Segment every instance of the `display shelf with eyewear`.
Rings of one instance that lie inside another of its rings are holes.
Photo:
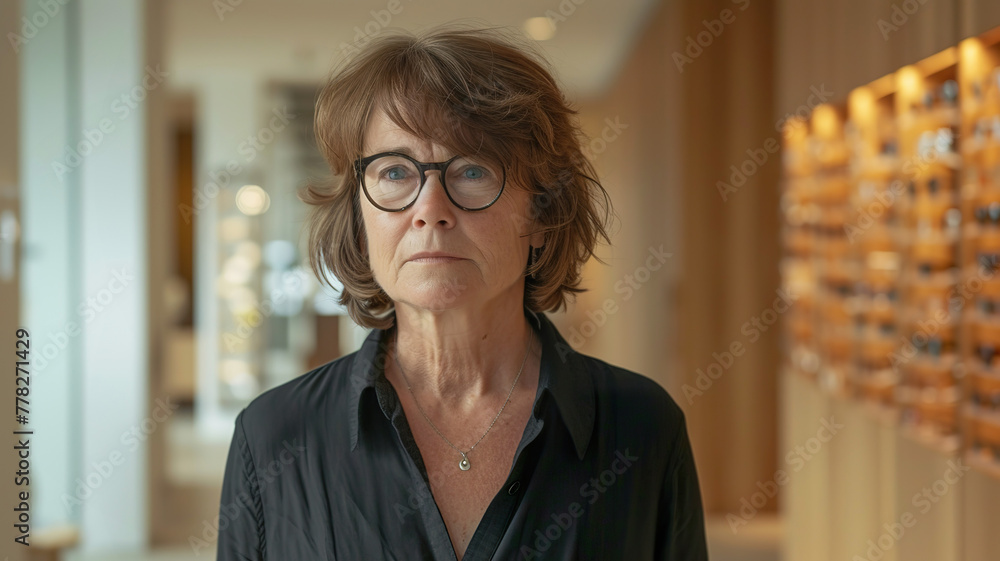
[[[823,104],[814,109],[810,122],[809,150],[814,163],[815,221],[818,241],[814,255],[816,279],[815,294],[818,352],[817,380],[823,389],[835,395],[849,394],[855,347],[854,328],[856,311],[853,300],[861,271],[846,228],[853,214],[851,199],[854,189],[850,171],[850,151],[845,128],[847,108],[839,105]]]
[[[819,249],[823,236],[820,226],[820,197],[814,175],[816,163],[812,150],[810,123],[807,119],[793,118],[785,122],[782,130],[784,142],[783,163],[785,170],[781,203],[784,220],[782,227],[785,254],[780,265],[782,273],[782,289],[796,296],[796,305],[789,309],[786,316],[784,338],[787,359],[786,367],[796,374],[815,380],[819,369],[819,344],[816,331],[816,319],[817,265]]]
[[[961,122],[963,167],[962,180],[963,209],[969,218],[963,231],[965,243],[963,284],[954,299],[966,303],[962,324],[968,342],[964,354],[964,395],[962,415],[965,455],[969,463],[1000,478],[1000,356],[1000,276],[996,273],[1000,262],[1000,30],[988,35],[966,39],[959,46],[961,60],[959,80],[963,98]]]
[[[867,401],[879,415],[894,420],[896,412],[894,395],[899,376],[890,359],[899,337],[897,287],[901,263],[900,246],[900,204],[906,195],[904,183],[898,179],[899,167],[898,131],[896,127],[894,81],[887,77],[852,91],[848,99],[847,135],[851,150],[851,175],[853,183],[851,202],[853,216],[845,227],[860,274],[853,299],[855,312],[855,362],[851,382],[853,396]]]
[[[899,320],[902,336],[891,360],[900,377],[894,397],[900,408],[904,432],[937,449],[950,453],[956,451],[960,443],[957,414],[960,392],[957,382],[960,361],[958,349],[959,316],[952,297],[961,279],[961,234],[962,216],[958,187],[958,170],[962,167],[958,147],[960,118],[957,49],[951,48],[916,64],[904,67],[896,73],[896,105],[900,138],[900,179],[905,182],[907,195],[901,202],[903,266],[900,277],[901,302]]]

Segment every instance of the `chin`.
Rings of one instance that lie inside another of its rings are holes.
[[[453,283],[446,285],[429,287],[419,290],[411,290],[396,301],[418,308],[434,311],[443,311],[459,307],[471,297],[467,290],[461,285]]]

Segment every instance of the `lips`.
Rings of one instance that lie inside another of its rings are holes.
[[[453,254],[442,252],[420,252],[411,256],[408,261],[420,260],[435,261],[459,260],[463,258]]]

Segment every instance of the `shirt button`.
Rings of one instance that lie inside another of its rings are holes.
[[[518,481],[516,481],[512,483],[508,489],[508,494],[510,495],[514,495],[519,490],[520,484]]]

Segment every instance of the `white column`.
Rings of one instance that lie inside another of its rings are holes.
[[[73,24],[72,6],[50,5],[39,0],[25,0],[21,7],[23,17],[17,51],[21,58],[20,159],[22,186],[23,259],[21,272],[22,322],[32,336],[29,428],[37,435],[31,441],[31,472],[32,530],[80,520],[84,498],[77,496],[73,480],[80,476],[80,387],[79,366],[84,318],[76,312],[85,295],[76,279],[80,260],[78,243],[80,195],[76,167],[59,167],[78,131],[71,131],[70,122],[75,119],[76,89],[70,82],[70,30]]]
[[[101,481],[83,505],[82,530],[87,550],[140,547],[148,542],[147,450],[149,434],[157,428],[148,411],[147,237],[145,185],[147,149],[145,103],[149,91],[163,86],[164,75],[145,61],[144,0],[90,0],[75,4],[78,11],[77,48],[74,53],[78,60],[79,130],[72,131],[95,145],[79,166],[78,209],[81,218],[78,238],[79,276],[83,299],[98,310],[82,332],[83,354],[78,365],[81,387],[82,474],[87,482]]]

